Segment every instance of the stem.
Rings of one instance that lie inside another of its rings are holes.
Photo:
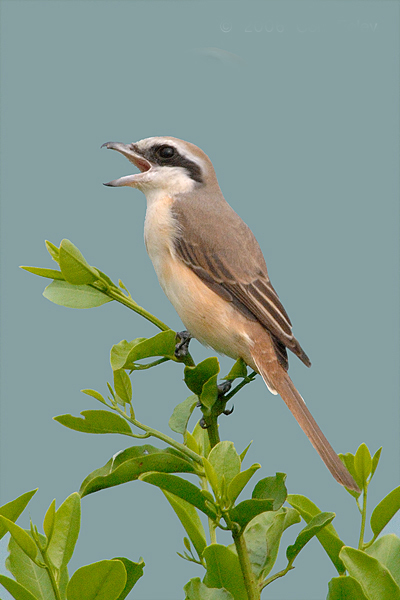
[[[231,392],[218,398],[212,408],[209,416],[204,417],[204,421],[207,427],[208,436],[211,448],[220,442],[218,427],[218,418],[224,410],[227,402],[246,385],[252,381],[257,374],[254,370],[249,376],[244,378],[241,383],[236,386]]]
[[[126,295],[117,288],[109,286],[105,291],[102,287],[100,290],[106,295],[126,306],[156,326],[162,331],[167,331],[172,329],[155,316],[138,305],[131,297]],[[188,366],[196,366],[189,352],[182,360],[178,360],[175,362],[180,362]],[[140,365],[139,369],[146,369],[171,359],[165,357],[148,365]],[[93,284],[94,289],[99,289]]]
[[[218,427],[217,415],[212,413],[209,418],[205,421],[207,425],[207,432],[211,448],[220,442]]]
[[[60,591],[56,581],[52,566],[47,556],[47,555],[46,551],[42,551],[42,555],[44,563],[45,563],[47,572],[48,572],[51,584],[56,600],[62,600]]]
[[[357,507],[361,515],[362,515],[362,508],[360,506],[359,502],[359,498],[356,498],[356,501]]]
[[[152,323],[156,326],[162,331],[166,331],[170,329],[166,324],[140,306],[117,288],[110,287],[105,290],[102,289],[101,291],[108,296],[126,306],[140,315]]]
[[[368,543],[364,543],[363,546],[363,550],[365,550],[373,544],[376,540],[378,536],[376,534]]]
[[[241,383],[240,383],[230,392],[224,396],[224,400],[227,402],[247,384],[252,382],[257,374],[254,370],[248,376],[243,379]]]
[[[213,520],[209,517],[208,516],[209,530],[210,534],[210,538],[211,544],[215,544],[217,543],[216,530],[216,526]]]
[[[216,544],[217,543],[216,530],[216,525],[213,520],[209,517],[208,518],[208,524],[210,536],[210,540],[212,544]],[[209,491],[208,482],[206,477],[199,477],[202,490],[204,490]]]
[[[265,588],[268,585],[277,579],[286,575],[290,570],[294,569],[294,568],[291,563],[289,563],[286,568],[267,579],[262,583],[261,590]]]
[[[240,534],[238,535],[233,532],[232,533],[244,580],[248,598],[248,600],[260,600],[260,591],[255,580],[255,577],[252,571],[244,536]]]
[[[168,361],[172,359],[165,357],[164,357],[157,360],[147,364],[133,363],[132,364],[133,366],[128,365],[124,368],[132,372],[136,370],[145,370],[153,367]]]
[[[365,483],[363,489],[363,498],[362,515],[361,526],[359,542],[358,549],[362,550],[364,546],[364,537],[366,521],[367,496],[367,489],[368,485],[369,484]]]
[[[248,600],[260,600],[260,590],[252,570],[248,552],[243,532],[243,530],[239,530],[238,525],[232,522],[228,512],[224,512],[223,517],[228,527],[231,531],[238,557],[246,589]]]
[[[141,423],[134,418],[129,416],[116,405],[112,408],[123,416],[126,420],[130,422],[135,426],[144,431],[148,434],[148,437],[152,436],[163,441],[169,445],[175,448],[186,455],[186,456],[200,465],[203,466],[203,461],[202,457],[197,454],[184,445],[178,442],[169,436],[166,435]]]

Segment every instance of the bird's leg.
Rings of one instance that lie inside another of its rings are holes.
[[[174,353],[176,358],[181,359],[187,356],[189,352],[188,351],[190,341],[192,338],[191,334],[186,330],[185,331],[177,332],[177,337],[179,340],[176,345]]]
[[[225,394],[227,394],[230,390],[233,382],[228,380],[221,384],[217,385],[218,391],[218,401],[222,404],[223,408],[219,414],[229,415],[233,413],[234,407],[230,409],[225,409],[226,402],[225,398]]]
[[[211,414],[202,417],[199,423],[202,428],[210,430],[209,431],[210,444],[212,448],[219,441],[217,419],[220,414],[230,415],[233,411],[233,407],[229,410],[225,410],[226,402],[225,396],[230,390],[232,385],[232,381],[226,381],[217,386],[218,394],[216,401],[211,410]],[[199,400],[197,407],[203,408]]]
[[[217,386],[218,390],[218,399],[217,401],[219,405],[217,415],[221,414],[228,415],[232,414],[234,407],[229,410],[225,408],[227,402],[225,396],[230,390],[233,382],[228,380]]]

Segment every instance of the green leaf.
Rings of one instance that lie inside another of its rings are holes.
[[[123,340],[117,344],[112,346],[110,354],[110,358],[111,368],[115,371],[123,368],[125,364],[130,351],[138,344],[147,340],[148,338],[140,337],[128,342],[127,340]]]
[[[241,462],[242,464],[244,460],[250,447],[253,442],[251,441],[248,445],[242,452],[240,455]]]
[[[107,405],[107,404],[103,396],[98,392],[94,390],[88,389],[82,389],[81,392],[96,399],[100,402]]]
[[[248,525],[245,530],[244,535],[249,556],[253,572],[260,581],[264,580],[268,575],[272,569],[276,561],[279,549],[280,541],[283,533],[286,529],[294,524],[299,523],[301,519],[297,511],[292,508],[283,507],[277,511],[263,513],[255,517]]]
[[[56,246],[52,243],[46,240],[45,243],[46,248],[49,253],[51,257],[55,262],[59,264],[59,247]]]
[[[372,530],[376,538],[379,534],[389,522],[400,508],[400,486],[390,492],[376,507],[372,513],[370,522]]]
[[[226,377],[223,378],[224,380],[233,381],[238,378],[243,378],[247,377],[247,368],[246,364],[243,360],[242,358],[238,358],[231,369],[229,373]]]
[[[60,570],[64,569],[67,565],[71,558],[79,535],[81,511],[80,501],[80,497],[78,493],[74,492],[59,507],[55,514],[53,533],[47,549],[47,553],[53,565]]]
[[[343,463],[361,490],[363,486],[362,481],[359,476],[355,468],[355,464],[354,463],[355,459],[354,455],[350,453],[343,454],[338,455],[340,459]],[[346,488],[346,489],[353,497],[358,498],[361,494],[361,492],[357,492],[353,490],[350,490]]]
[[[364,552],[350,547],[345,546],[341,551],[340,556],[346,567],[350,575],[356,579],[361,585],[365,594],[369,600],[400,600],[400,589],[394,580],[388,569],[376,559],[370,556]]]
[[[103,272],[96,268],[97,273],[100,275],[102,281],[106,283],[109,286],[115,289],[118,289],[118,286],[113,282],[109,276],[108,276]]]
[[[113,300],[102,292],[88,285],[74,285],[65,281],[54,281],[46,287],[43,293],[43,296],[55,304],[70,308],[83,309],[97,307]]]
[[[23,529],[5,517],[0,515],[0,521],[4,527],[8,530],[12,537],[18,545],[25,553],[27,556],[33,560],[36,558],[38,550],[36,545],[31,536]]]
[[[8,519],[13,522],[15,522],[26,507],[29,502],[33,496],[37,492],[37,488],[33,490],[25,493],[13,500],[7,503],[0,507],[0,514]],[[0,522],[0,539],[7,533],[8,529]]]
[[[294,544],[289,546],[286,551],[286,555],[289,563],[293,563],[293,562],[299,553],[308,542],[328,524],[332,521],[335,516],[335,513],[329,512],[321,512],[311,520],[309,524],[302,530],[301,530],[296,539]]]
[[[61,599],[62,600],[66,600],[66,591],[69,580],[68,568],[66,566],[65,569],[61,571],[60,576],[59,583],[58,583]]]
[[[237,474],[232,480],[228,487],[228,491],[227,493],[229,501],[233,504],[241,492],[258,469],[261,468],[261,465],[257,463],[258,464],[253,464],[250,468]]]
[[[200,559],[207,544],[203,526],[196,510],[193,505],[190,504],[184,500],[164,490],[163,492],[181,522],[193,545]]]
[[[213,495],[207,490],[205,489],[201,489],[201,493],[207,501],[208,500],[212,505],[215,501]]]
[[[217,388],[218,375],[213,375],[203,386],[202,391],[199,398],[201,406],[207,408],[206,414],[209,414],[212,407],[218,399],[218,386]]]
[[[209,588],[224,588],[232,594],[234,600],[246,600],[248,598],[239,561],[237,555],[223,545],[215,544],[211,544],[204,550],[203,555],[206,561],[207,567],[207,572],[203,581]]]
[[[218,374],[220,369],[219,363],[217,357],[209,357],[194,367],[185,367],[184,372],[184,379],[187,386],[193,393],[200,397],[204,384],[214,376]]]
[[[116,401],[116,395],[111,385],[107,381],[107,386],[111,396],[112,397],[108,399],[111,400],[111,398]]]
[[[217,497],[221,495],[221,491],[220,489],[218,477],[213,466],[209,462],[204,456],[203,460],[203,464],[207,481],[210,484],[215,496]]]
[[[132,399],[132,387],[130,379],[124,369],[120,369],[113,372],[115,392],[124,403],[130,403]]]
[[[99,434],[114,433],[128,435],[132,433],[128,424],[123,418],[118,415],[108,411],[98,410],[87,410],[80,413],[84,418],[76,417],[69,414],[54,417],[54,420],[73,430],[88,433]]]
[[[141,480],[156,486],[165,491],[172,493],[186,501],[200,510],[212,519],[215,519],[217,510],[210,502],[205,499],[198,487],[191,483],[181,478],[171,474],[157,473],[156,472],[144,474],[139,477]]]
[[[59,261],[61,271],[66,281],[72,284],[89,284],[99,279],[99,274],[95,268],[91,267],[76,246],[66,239],[63,239],[60,244]]]
[[[339,557],[340,550],[344,546],[344,542],[339,537],[337,532],[332,524],[330,523],[323,529],[316,536],[335,566],[339,574],[344,574],[346,569],[343,563]],[[288,495],[286,500],[293,508],[297,510],[305,521],[308,525],[314,517],[321,513],[321,510],[310,500],[304,496],[300,495]]]
[[[67,600],[117,600],[124,589],[127,581],[127,574],[123,563],[118,560],[104,560],[79,568],[73,575],[67,587]]]
[[[46,537],[48,541],[51,539],[54,528],[56,510],[55,509],[55,498],[50,505],[46,513],[43,524],[43,528],[46,535]]]
[[[62,274],[59,270],[43,268],[38,267],[20,266],[20,268],[26,271],[39,276],[56,280],[66,280]]]
[[[30,593],[26,588],[17,582],[5,576],[0,574],[0,582],[3,586],[12,596],[16,600],[37,600],[37,598]]]
[[[191,391],[198,396],[200,397],[204,384],[220,372],[219,360],[215,357],[209,357],[194,367],[190,367],[186,366],[184,372],[184,379],[186,384]]]
[[[131,298],[131,295],[129,291],[125,285],[122,281],[123,280],[119,279],[118,282],[120,288],[125,292],[126,292],[126,295]]]
[[[97,469],[87,476],[81,485],[80,492],[81,497],[97,491],[135,480],[143,473],[156,471],[173,473],[180,472],[195,473],[195,468],[192,462],[187,460],[170,448],[162,450],[150,445],[143,445],[128,448],[112,457],[103,467]]]
[[[239,455],[234,446],[233,442],[227,441],[221,441],[214,446],[208,456],[208,460],[214,469],[218,480],[218,488],[221,493],[222,489],[222,479],[224,478],[227,486],[229,486],[232,481],[240,471],[241,463]]]
[[[356,453],[354,460],[354,467],[359,479],[364,487],[371,472],[372,465],[372,461],[370,453],[368,448],[364,442],[359,447]]]
[[[389,534],[383,536],[377,540],[369,547],[364,551],[370,556],[375,558],[389,570],[393,578],[400,588],[400,538],[393,534]]]
[[[184,442],[185,446],[200,456],[200,450],[196,440],[192,434],[187,430],[186,429],[184,436]]]
[[[204,457],[207,458],[210,452],[211,448],[207,431],[200,426],[200,421],[195,426],[193,430],[192,434],[198,445],[199,449],[199,454]]]
[[[347,576],[345,577],[337,577],[332,579],[328,584],[329,590],[327,600],[368,600],[367,596],[364,595],[362,588],[354,577]]]
[[[194,578],[189,581],[184,587],[185,595],[185,600],[233,600],[233,596],[225,589],[210,588],[200,581],[200,578]]]
[[[121,593],[116,600],[124,600],[136,583],[143,575],[143,571],[145,564],[141,558],[139,563],[135,563],[124,557],[117,557],[111,560],[116,560],[122,562],[125,568],[127,576],[127,580],[124,588]]]
[[[259,499],[273,499],[274,501],[273,510],[278,510],[282,506],[286,499],[287,495],[287,490],[285,485],[286,475],[285,473],[276,473],[276,476],[268,477],[261,480],[256,484],[252,494],[252,498]]]
[[[55,600],[53,589],[47,570],[36,565],[24,552],[18,545],[12,537],[8,545],[9,555],[6,561],[6,566],[18,582],[30,592],[37,599]],[[44,536],[39,534],[40,543],[44,546],[46,539]],[[43,562],[43,558],[39,550],[38,552],[37,559]],[[61,575],[62,582],[65,579],[66,571],[63,571]],[[26,532],[28,536],[32,535],[28,532]]]
[[[124,366],[124,368],[130,368],[130,365],[141,359],[157,356],[161,356],[169,358],[176,361],[175,355],[174,355],[176,343],[176,333],[171,330],[167,330],[160,333],[135,345],[130,351],[126,359]]]
[[[372,458],[372,464],[370,480],[371,480],[375,472],[378,465],[382,449],[382,447],[380,447],[375,453],[373,457]]]
[[[198,399],[196,395],[191,395],[182,402],[175,407],[172,415],[169,420],[169,426],[171,430],[175,432],[183,435],[185,434],[190,417],[198,402]]]
[[[256,516],[264,512],[273,510],[273,499],[251,499],[243,501],[229,511],[229,516],[231,520],[239,524],[243,529]]]

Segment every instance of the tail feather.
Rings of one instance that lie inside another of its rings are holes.
[[[333,476],[340,484],[359,493],[360,490],[353,478],[343,464],[322,432],[287,373],[281,368],[279,368],[279,374],[272,377],[268,375],[262,365],[255,363],[265,382],[270,389],[271,384],[284,401],[318,453]]]

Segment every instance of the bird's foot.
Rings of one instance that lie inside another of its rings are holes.
[[[205,421],[204,417],[202,417],[199,422],[201,428],[204,429],[208,429],[210,426],[210,424],[207,424]]]
[[[230,390],[232,386],[232,382],[228,380],[217,386],[218,390],[218,400],[221,402],[223,410],[218,414],[222,414],[229,416],[228,415],[232,414],[234,407],[230,409],[225,409],[226,402],[225,396]]]
[[[180,359],[185,358],[188,354],[189,343],[192,338],[191,334],[185,330],[186,331],[177,332],[177,338],[180,340],[176,343],[174,354],[176,358]]]
[[[219,399],[223,399],[222,398],[226,393],[230,391],[232,384],[232,382],[230,381],[226,381],[216,387],[218,388],[218,395]]]
[[[229,381],[225,381],[217,386],[218,393],[218,397],[212,409],[213,418],[217,419],[219,415],[223,414],[228,416],[233,413],[234,407],[230,409],[225,409],[227,401],[225,398],[225,394],[227,394],[231,388],[233,382]],[[203,416],[199,423],[202,429],[207,429],[210,427],[210,423],[208,423],[209,417],[207,417],[207,421]],[[204,408],[199,400],[196,406],[202,409]]]

